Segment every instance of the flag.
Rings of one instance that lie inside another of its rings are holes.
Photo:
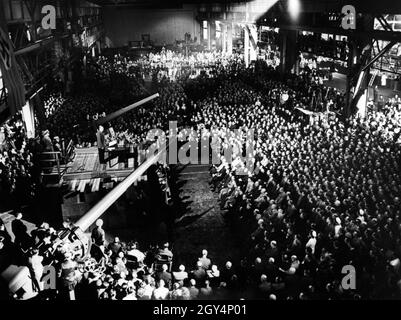
[[[25,88],[19,71],[19,67],[15,58],[12,44],[9,37],[3,30],[0,25],[0,69],[3,79],[4,85],[7,89],[7,104],[9,108],[11,116],[13,115],[22,108],[25,104]]]

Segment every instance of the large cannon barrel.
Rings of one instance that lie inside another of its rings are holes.
[[[113,189],[93,207],[83,216],[75,223],[75,226],[79,228],[83,231],[86,231],[97,219],[101,217],[106,210],[137,180],[143,175],[150,166],[158,161],[160,157],[167,150],[163,149],[151,156],[141,165],[133,172],[121,182]]]
[[[161,95],[158,93],[152,95],[133,104],[118,110],[110,114],[103,118],[101,118],[95,122],[97,124],[95,125],[100,125],[110,121],[140,106],[157,98]]]

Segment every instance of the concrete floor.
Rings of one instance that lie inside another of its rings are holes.
[[[107,238],[110,242],[114,236],[119,236],[122,241],[137,240],[145,247],[156,243],[161,244],[166,241],[170,241],[174,256],[174,268],[178,268],[179,264],[183,263],[189,268],[193,268],[201,254],[203,249],[207,249],[212,262],[222,267],[228,259],[238,265],[241,254],[241,237],[235,227],[224,218],[224,212],[220,208],[218,201],[218,194],[212,191],[209,184],[211,177],[207,165],[190,165],[185,167],[179,167],[175,176],[176,184],[170,188],[175,189],[175,204],[170,213],[165,213],[172,218],[170,222],[166,220],[166,215],[161,218],[146,217],[139,214],[134,206],[130,207],[125,205],[125,201],[118,201],[104,217]],[[109,220],[113,220],[114,227]]]
[[[218,201],[218,194],[212,191],[209,185],[211,178],[208,170],[208,166],[188,166],[179,174],[178,184],[181,186],[180,191],[180,195],[186,207],[184,214],[176,219],[174,231],[175,239],[173,244],[176,264],[192,262],[194,266],[198,257],[200,257],[203,249],[207,249],[212,262],[222,266],[229,260],[237,264],[240,256],[240,240],[238,236],[224,217],[224,211],[221,210]]]

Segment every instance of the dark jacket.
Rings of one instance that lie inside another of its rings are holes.
[[[106,144],[105,141],[105,136],[103,132],[97,131],[96,135],[97,137],[97,145],[99,149],[105,149]]]

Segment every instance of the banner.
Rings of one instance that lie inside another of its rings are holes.
[[[7,104],[10,110],[10,115],[13,115],[25,105],[25,90],[24,86],[15,57],[13,50],[12,44],[8,36],[0,26],[0,69],[3,79],[4,85],[7,89]]]

